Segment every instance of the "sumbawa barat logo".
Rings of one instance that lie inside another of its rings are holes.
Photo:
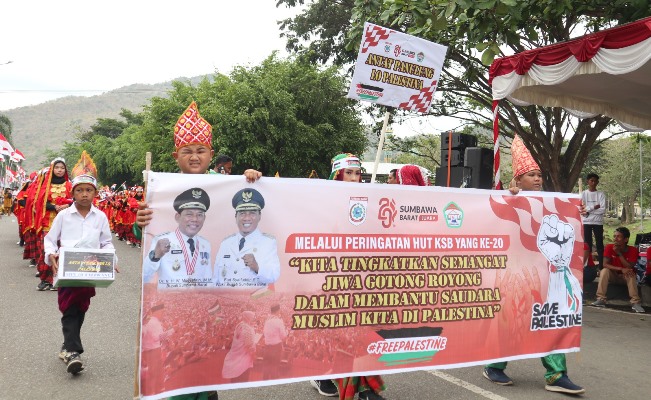
[[[384,228],[389,228],[395,225],[395,221],[397,214],[396,203],[394,199],[386,198],[382,198],[379,202],[378,218],[381,222]]]

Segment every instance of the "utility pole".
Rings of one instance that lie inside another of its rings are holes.
[[[639,155],[640,177],[640,194],[639,198],[640,212],[640,232],[643,233],[643,226],[644,212],[642,204],[643,192],[643,174],[642,151],[642,140],[640,135],[638,132]]]

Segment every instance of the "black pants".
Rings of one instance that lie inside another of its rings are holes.
[[[603,225],[594,225],[584,224],[584,239],[589,248],[589,251],[592,252],[593,241],[592,240],[592,234],[594,234],[598,256],[597,263],[599,265],[599,269],[603,267],[603,255],[604,251],[603,236]]]
[[[63,347],[66,351],[71,352],[83,353],[83,348],[80,336],[80,332],[85,318],[85,312],[81,311],[78,306],[73,304],[64,312],[62,318],[61,316],[62,329],[64,340]]]

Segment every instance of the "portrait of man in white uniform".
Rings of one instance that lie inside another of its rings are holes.
[[[185,191],[177,196],[172,205],[176,211],[175,220],[178,225],[175,230],[158,235],[153,239],[150,250],[145,256],[143,263],[143,282],[148,283],[157,282],[159,289],[192,288],[205,288],[212,287],[211,253],[211,246],[208,240],[198,235],[204,224],[206,217],[206,212],[210,206],[210,198],[202,188],[193,188]]]
[[[239,231],[227,237],[221,242],[215,263],[213,279],[217,287],[226,287],[259,288],[275,282],[280,276],[280,263],[277,251],[277,242],[273,236],[263,233],[258,229],[258,225],[262,218],[261,213],[265,205],[264,197],[255,189],[246,188],[237,192],[232,199],[232,205],[235,210],[235,221]]]

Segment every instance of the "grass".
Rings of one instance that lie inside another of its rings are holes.
[[[635,238],[638,233],[646,233],[651,232],[651,219],[644,219],[641,223],[639,219],[630,224],[623,224],[616,218],[604,218],[604,244],[608,244],[613,242],[613,234],[616,228],[621,227],[625,227],[629,229],[631,233],[631,236],[629,241],[629,245],[634,245],[635,241]]]

